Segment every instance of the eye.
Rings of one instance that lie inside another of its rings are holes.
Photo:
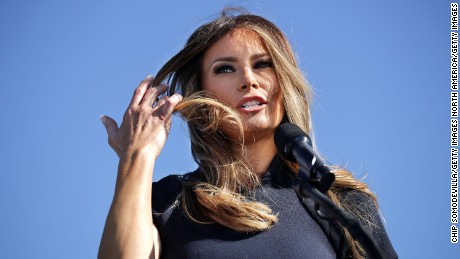
[[[269,60],[265,61],[258,61],[254,66],[255,69],[261,69],[266,68],[273,67],[273,62]]]
[[[214,73],[216,74],[227,73],[235,72],[235,70],[232,66],[228,65],[221,65],[223,66],[219,66],[214,69]]]

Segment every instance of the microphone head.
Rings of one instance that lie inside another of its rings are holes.
[[[294,162],[291,152],[292,145],[296,142],[306,142],[310,146],[312,146],[310,137],[299,127],[295,124],[291,123],[283,123],[276,129],[274,137],[274,141],[279,153],[280,153],[286,158]]]
[[[301,128],[294,124],[289,123],[282,124],[276,129],[274,137],[275,144],[279,152],[284,158],[293,162],[297,162],[300,166],[299,176],[302,180],[308,182],[317,188],[321,192],[326,193],[331,186],[335,179],[335,175],[330,170],[321,160],[310,147],[312,146],[310,138]],[[297,153],[297,157],[300,157],[298,162],[293,151],[294,150],[301,150],[306,152],[299,152],[302,154]]]

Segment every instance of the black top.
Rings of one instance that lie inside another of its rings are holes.
[[[334,223],[319,219],[313,211],[313,202],[308,199],[299,198],[292,188],[292,179],[277,158],[274,160],[262,180],[262,186],[252,191],[250,195],[259,201],[269,206],[278,217],[278,222],[269,230],[253,234],[241,233],[217,224],[199,224],[191,221],[183,213],[179,204],[176,200],[182,189],[182,182],[197,178],[198,171],[181,176],[171,175],[153,183],[152,194],[152,207],[155,224],[159,230],[162,249],[160,258],[319,258],[323,259],[334,258],[343,258],[346,252],[345,240],[341,229]],[[368,213],[372,213],[375,227],[371,234],[384,254],[384,258],[398,258],[390,242],[380,219],[378,211],[368,195],[357,191],[350,191],[347,198],[359,203],[358,209]]]

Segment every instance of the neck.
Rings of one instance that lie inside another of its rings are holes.
[[[254,171],[261,178],[266,172],[270,164],[277,152],[276,146],[275,146],[273,138],[273,134],[272,134],[264,138],[258,139],[254,139],[253,141],[249,141],[245,145],[247,152],[247,156],[248,160],[247,160]]]

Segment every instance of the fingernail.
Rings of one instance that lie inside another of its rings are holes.
[[[147,75],[145,79],[147,80],[148,79],[152,79],[155,77],[152,75]]]
[[[178,94],[175,94],[171,96],[171,100],[173,97],[175,102],[175,100],[180,101],[182,98],[182,96]]]
[[[105,115],[100,115],[100,119],[102,123],[104,126],[105,128],[107,120]]]

